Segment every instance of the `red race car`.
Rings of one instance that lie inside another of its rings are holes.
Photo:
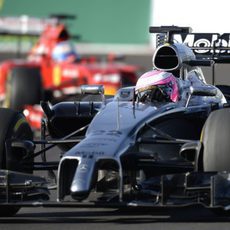
[[[29,121],[34,128],[39,128],[42,114],[39,107],[33,105],[39,105],[42,100],[50,101],[51,103],[55,103],[61,100],[65,100],[70,97],[76,95],[79,91],[82,84],[100,84],[104,85],[106,95],[114,95],[117,90],[121,87],[132,85],[136,83],[139,67],[122,63],[117,61],[111,56],[104,62],[98,61],[94,58],[81,58],[77,52],[74,45],[70,42],[71,37],[67,30],[66,25],[60,21],[58,17],[45,20],[43,19],[25,17],[19,18],[0,18],[0,25],[1,31],[16,34],[35,34],[41,31],[39,39],[29,53],[26,59],[6,60],[0,64],[0,101],[2,106],[12,108],[18,110],[23,110]]]

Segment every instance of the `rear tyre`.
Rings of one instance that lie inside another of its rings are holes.
[[[203,129],[201,140],[203,143],[203,171],[230,171],[230,156],[229,152],[230,146],[230,108],[225,108],[227,109],[218,110],[211,113],[206,122]],[[230,212],[223,209],[210,209],[214,214],[220,216],[229,216]]]
[[[32,159],[26,162],[28,167],[26,168],[22,165],[21,161],[25,154],[22,149],[17,149],[12,152],[11,156],[7,156],[6,154],[5,141],[12,138],[32,140],[33,134],[31,129],[25,118],[21,113],[8,109],[0,108],[0,169],[4,169],[28,173],[32,173]],[[0,212],[0,216],[12,216],[17,213],[20,207],[8,206],[1,206]]]
[[[7,80],[6,91],[6,97],[3,103],[3,106],[7,108],[11,108],[16,110],[21,111],[25,105],[30,105],[39,104],[43,97],[42,83],[42,79],[40,74],[40,70],[39,68],[31,67],[16,67],[11,70],[11,72]]]

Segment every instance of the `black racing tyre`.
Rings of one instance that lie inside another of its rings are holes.
[[[26,153],[21,149],[16,149],[12,151],[11,156],[6,156],[5,141],[12,138],[21,139],[32,140],[33,136],[33,133],[28,123],[25,118],[21,113],[5,108],[0,108],[0,169],[4,169],[28,173],[32,173],[33,160],[29,160],[26,162],[27,168],[24,167],[21,162],[22,158]],[[1,207],[0,212],[0,216],[11,216],[17,213],[20,207],[8,206]]]
[[[230,171],[230,156],[229,152],[230,148],[230,108],[224,108],[226,109],[217,110],[211,113],[204,125],[201,137],[201,141],[203,144],[203,171]]]
[[[3,103],[3,107],[10,108],[21,111],[23,109],[24,105],[30,105],[39,104],[43,97],[42,78],[41,79],[40,69],[36,67],[16,67],[11,70],[7,79],[6,86],[6,97]]]

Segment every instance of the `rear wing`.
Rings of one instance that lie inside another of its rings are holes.
[[[150,33],[156,33],[156,47],[157,47],[166,43],[174,44],[175,43],[183,43],[192,49],[198,60],[199,59],[207,59],[212,60],[216,63],[230,63],[230,33],[218,34],[220,33],[192,33],[192,29],[189,27],[165,26],[160,27],[150,27],[149,29]]]
[[[191,33],[187,34],[174,34],[173,39],[174,39],[174,43],[184,43],[193,50],[194,53],[199,60],[199,58],[206,59],[211,59],[215,61],[217,63],[230,63],[230,33],[219,34],[217,33]]]
[[[26,15],[23,15],[19,17],[0,17],[0,35],[16,35],[39,36],[49,24],[54,26],[61,22],[61,21],[72,20],[76,19],[76,15],[60,14],[53,14],[46,18],[31,17]]]
[[[0,17],[0,35],[25,35],[38,36],[44,29],[48,24],[53,25],[57,24],[58,20],[55,18],[49,18],[43,19],[32,17],[31,17],[24,15],[25,16],[15,17]]]

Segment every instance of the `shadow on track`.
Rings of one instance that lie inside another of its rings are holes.
[[[86,223],[105,223],[134,224],[152,223],[163,222],[182,223],[186,222],[187,223],[192,222],[190,223],[198,222],[202,223],[209,222],[230,222],[230,216],[219,216],[215,214],[210,210],[203,208],[190,208],[164,209],[136,209],[110,210],[88,209],[80,210],[82,209],[69,210],[71,209],[66,210],[40,209],[39,212],[26,212],[26,208],[13,217],[4,218],[0,218],[0,223],[9,223],[13,224],[22,223],[76,223],[81,224]]]

